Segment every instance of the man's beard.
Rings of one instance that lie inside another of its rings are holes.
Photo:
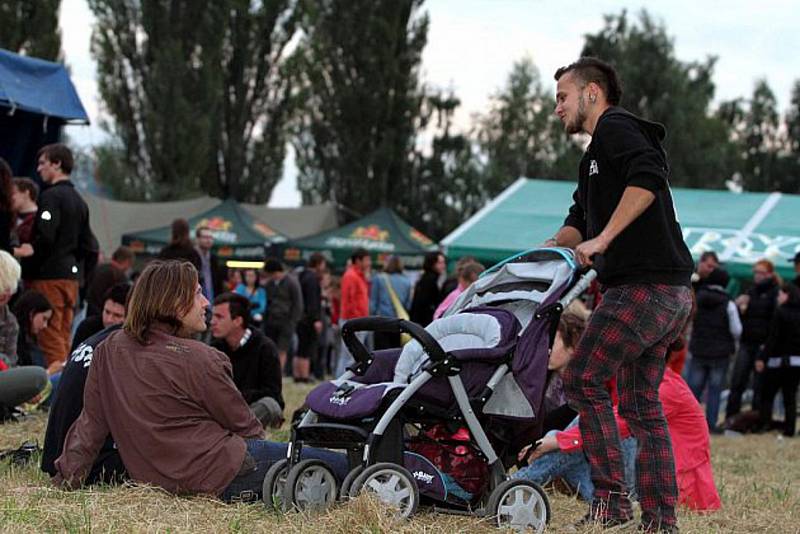
[[[565,123],[564,127],[566,132],[571,135],[583,132],[583,125],[586,120],[586,114],[585,103],[583,95],[581,94],[578,99],[578,108],[573,121]]]

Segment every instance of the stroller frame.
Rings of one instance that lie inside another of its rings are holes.
[[[460,376],[461,364],[453,355],[445,351],[435,338],[421,326],[409,321],[384,317],[367,317],[348,321],[342,328],[342,337],[355,361],[342,376],[332,382],[342,384],[355,377],[364,375],[375,357],[356,336],[357,332],[369,331],[374,332],[407,333],[420,344],[428,359],[419,372],[388,406],[370,431],[355,425],[319,421],[316,413],[310,410],[293,426],[285,468],[291,473],[293,468],[301,467],[300,454],[304,445],[347,450],[351,472],[342,485],[342,496],[347,497],[357,469],[366,469],[371,466],[389,465],[380,450],[381,441],[398,415],[420,389],[432,379],[445,376],[454,396],[458,412],[456,419],[465,423],[479,452],[485,458],[489,472],[487,488],[480,497],[477,508],[463,507],[448,503],[434,505],[435,510],[449,513],[486,515],[497,513],[496,490],[507,487],[508,483],[533,485],[544,500],[547,521],[550,514],[546,496],[540,488],[529,482],[508,479],[505,466],[498,456],[476,414],[491,397],[501,381],[510,370],[511,354],[509,360],[500,364],[491,375],[478,399],[471,399]],[[587,271],[560,300],[536,310],[534,319],[549,318],[556,322],[565,307],[589,286],[596,276],[595,271]],[[419,499],[413,476],[402,467],[402,450],[399,458],[387,460],[410,476],[417,503]],[[295,501],[285,487],[283,493],[284,508]],[[492,268],[490,272],[530,252],[526,251]],[[288,481],[294,483],[298,478],[289,476]],[[268,484],[265,479],[265,498]],[[403,515],[408,516],[417,508],[413,510]]]

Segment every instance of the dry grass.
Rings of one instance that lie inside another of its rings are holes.
[[[391,517],[373,500],[362,498],[317,516],[288,515],[278,516],[257,505],[228,505],[206,498],[177,498],[155,488],[136,486],[94,488],[72,492],[54,489],[34,464],[18,471],[3,463],[0,467],[0,532],[99,532],[116,531],[151,532],[270,532],[319,534],[405,532],[411,533],[466,532],[498,532],[483,520],[422,512],[411,521],[399,522]],[[740,438],[713,437],[712,452],[716,480],[723,503],[722,511],[705,515],[680,511],[681,532],[700,533],[722,532],[773,533],[800,532],[800,439],[779,440],[773,434]],[[42,439],[46,416],[38,414],[20,423],[0,425],[0,449],[17,447],[26,439]],[[551,494],[552,520],[548,532],[564,532],[564,527],[581,517],[586,508],[582,502],[559,494]],[[285,384],[288,407],[298,407],[310,387]],[[284,427],[267,438],[285,439],[289,431]]]

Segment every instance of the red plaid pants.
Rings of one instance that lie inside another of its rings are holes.
[[[625,418],[638,442],[637,473],[637,490],[642,510],[642,525],[647,529],[673,525],[676,521],[677,488],[672,447],[658,392],[664,371],[667,348],[680,334],[688,318],[691,307],[691,291],[688,287],[650,284],[631,284],[607,289],[600,305],[593,313],[564,375],[565,389],[570,402],[580,414],[580,427],[595,489],[591,513],[600,518],[629,518],[632,514],[624,479],[619,436],[606,383],[616,375],[619,395],[619,415]]]

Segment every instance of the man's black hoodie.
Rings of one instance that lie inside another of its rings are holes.
[[[574,201],[564,224],[576,228],[586,241],[598,236],[606,226],[619,203],[626,187],[633,186],[651,191],[656,197],[651,205],[615,238],[604,254],[593,258],[600,282],[607,286],[642,283],[654,283],[689,286],[693,263],[689,251],[684,242],[668,182],[669,170],[664,149],[661,144],[667,133],[662,125],[642,119],[618,107],[610,107],[599,118],[590,143],[580,163],[578,185],[573,196]]]

